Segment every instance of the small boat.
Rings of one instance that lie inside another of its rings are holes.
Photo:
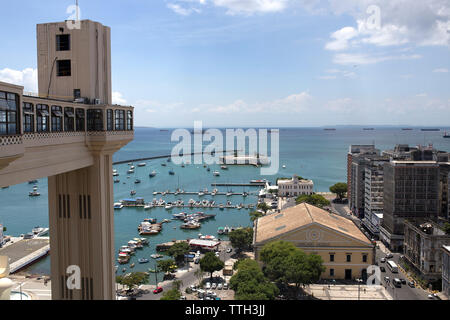
[[[167,162],[171,162],[171,158],[169,158],[168,157]]]
[[[120,180],[119,179],[115,179],[114,182],[115,183],[120,183]]]
[[[134,168],[136,167],[132,165],[130,168],[132,170],[136,169]]]
[[[203,196],[206,194],[204,192],[200,191],[198,194],[198,196]]]
[[[38,182],[38,180],[31,180],[27,182],[30,184],[37,184]]]
[[[220,176],[220,172],[218,171],[214,171],[213,174],[215,176]]]
[[[149,178],[150,176],[151,178],[156,176],[156,174],[157,174],[155,170],[154,170],[149,174]]]
[[[122,272],[126,272],[126,268],[124,268],[123,267]]]
[[[32,192],[29,192],[29,196],[33,197],[40,196],[40,194],[37,190],[37,186],[35,186],[34,185],[33,190]]]
[[[175,175],[175,172],[172,170],[170,170],[169,173],[169,175]]]
[[[226,170],[228,170],[228,167],[226,165],[222,165],[221,168],[221,169]]]
[[[184,162],[183,164],[182,162],[181,167],[184,168],[185,166]]]
[[[222,204],[220,204],[219,207],[220,210],[223,210],[224,209],[224,205]]]
[[[227,196],[232,196],[233,194],[232,190],[231,192],[230,190],[229,192],[227,192],[226,196],[229,197]]]
[[[142,167],[146,166],[146,163],[140,163],[139,162],[138,167]]]
[[[114,209],[122,209],[123,208],[123,204],[120,202],[116,202],[118,203],[114,203]]]
[[[166,166],[166,163],[161,163],[161,166]]]
[[[136,179],[134,183],[137,184],[141,183],[141,180],[140,179]]]
[[[149,261],[149,259],[145,258],[140,258],[139,260],[138,258],[138,263],[142,264],[150,262]]]
[[[152,208],[153,208],[153,204],[149,203],[145,205],[144,206],[144,210],[148,210]]]
[[[158,272],[154,269],[149,268],[148,271],[148,272],[152,273],[156,273]]]
[[[282,168],[286,168],[286,165],[282,165]]]
[[[443,136],[443,138],[450,138],[450,133],[449,135],[446,131]]]
[[[134,170],[130,169],[126,172],[129,174],[135,173],[134,172]]]
[[[130,266],[130,268],[134,268],[135,264],[136,263],[132,263]]]
[[[168,203],[165,205],[165,209],[167,210],[171,210],[173,207],[174,206],[170,203]]]
[[[211,169],[208,167],[207,166],[207,170],[209,173]]]
[[[150,257],[154,259],[158,259],[163,257],[163,255],[159,254],[152,254]]]
[[[132,196],[136,194],[136,192],[137,191],[133,190],[131,191],[130,192],[131,197]]]

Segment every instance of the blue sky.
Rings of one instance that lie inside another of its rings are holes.
[[[135,124],[142,126],[173,127],[192,127],[194,120],[202,120],[207,127],[240,126],[328,126],[350,124],[375,125],[379,124],[410,125],[448,125],[450,106],[450,4],[448,0],[134,0],[80,0],[81,18],[98,21],[112,28],[112,69],[114,98],[116,102],[135,106]],[[26,91],[37,91],[36,66],[36,24],[68,19],[67,7],[75,2],[62,0],[36,1],[15,0],[2,4],[3,10],[0,33],[3,43],[0,52],[0,80],[24,85]]]

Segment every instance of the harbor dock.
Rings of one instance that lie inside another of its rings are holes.
[[[0,249],[0,256],[8,256],[10,260],[10,273],[14,273],[26,267],[35,262],[49,253],[50,249],[49,237],[39,237],[30,239],[16,238],[12,237],[11,240],[12,243],[8,244]]]

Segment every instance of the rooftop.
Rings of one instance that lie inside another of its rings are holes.
[[[261,243],[281,235],[295,230],[301,227],[311,224],[316,223],[324,226],[371,245],[370,241],[358,228],[351,220],[335,214],[332,214],[324,210],[306,203],[301,203],[301,204],[288,208],[276,214],[267,215],[258,219],[257,224],[255,238],[255,243]]]

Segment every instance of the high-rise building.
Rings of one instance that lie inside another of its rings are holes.
[[[383,165],[384,176],[384,182],[383,199],[384,203],[383,212],[383,220],[380,230],[380,235],[382,240],[391,250],[398,251],[402,250],[404,234],[404,220],[411,218],[421,218],[436,219],[439,211],[439,164],[435,161],[406,161],[392,160],[388,162]]]
[[[350,145],[347,157],[347,197],[349,201],[349,206],[353,213],[359,215],[364,213],[364,191],[365,187],[364,185],[366,156],[374,156],[379,155],[379,150],[373,145]]]
[[[384,163],[388,162],[390,158],[384,156],[368,159],[368,163],[365,169],[365,204],[364,217],[362,220],[363,225],[370,231],[373,236],[379,236],[379,229],[383,216],[383,190],[384,186],[383,173],[383,167]]]
[[[0,82],[0,187],[23,183],[31,180],[48,177],[49,228],[51,253],[51,282],[53,299],[115,299],[114,240],[112,158],[114,153],[133,139],[133,107],[113,105],[111,95],[110,29],[96,22],[85,20],[80,22],[80,29],[68,28],[66,22],[42,24],[37,26],[39,94],[24,94],[23,87]],[[80,286],[69,287],[66,282],[74,270],[80,270],[77,274]]]

